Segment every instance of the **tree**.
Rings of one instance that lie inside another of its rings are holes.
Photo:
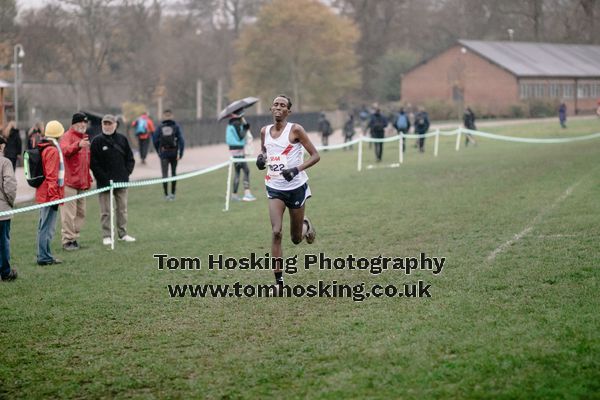
[[[234,85],[231,96],[240,97],[250,95],[256,95],[263,99],[270,99],[275,95],[282,92],[290,93],[294,103],[300,110],[304,108],[325,108],[332,107],[352,90],[358,87],[360,82],[356,65],[357,61],[353,48],[358,38],[358,31],[352,22],[333,13],[331,9],[316,0],[299,0],[292,2],[281,0],[275,0],[270,4],[263,6],[254,25],[246,27],[241,33],[237,45],[237,61],[233,67]]]
[[[5,34],[12,33],[14,30],[14,21],[17,15],[17,9],[15,0],[0,0],[0,33],[4,35]]]
[[[16,0],[0,0],[0,68],[4,66],[4,65],[9,66],[12,61],[14,38],[16,36],[17,30],[14,22],[17,15]],[[5,79],[9,79],[5,74],[0,71],[0,78]],[[10,74],[10,79],[12,79],[12,73]]]
[[[401,80],[404,73],[418,62],[419,58],[418,54],[408,50],[390,49],[383,57],[379,59],[375,67],[376,77],[372,82],[373,87],[372,91],[378,101],[396,101],[400,99],[401,86]]]
[[[398,40],[399,34],[394,38],[394,27],[400,24],[398,20],[406,13],[406,0],[380,0],[375,2],[367,0],[334,0],[333,5],[338,8],[343,15],[347,15],[352,18],[360,29],[360,38],[357,44],[357,50],[360,60],[362,79],[362,95],[370,98],[375,96],[372,91],[376,77],[376,61],[384,56],[390,44]]]
[[[524,1],[520,0],[511,0],[499,3],[502,5],[501,12],[514,18],[518,24],[518,18],[522,18],[522,31],[525,32],[532,31],[532,38],[536,41],[542,41],[544,38],[544,0],[528,0]]]

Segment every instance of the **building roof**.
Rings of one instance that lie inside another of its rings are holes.
[[[458,40],[460,44],[514,74],[519,77],[600,77],[600,46],[594,45],[566,44],[535,43],[531,42],[481,41],[467,40]]]

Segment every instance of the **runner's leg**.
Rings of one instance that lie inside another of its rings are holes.
[[[284,202],[279,199],[269,199],[269,212],[272,228],[271,257],[275,259],[278,258],[279,260],[275,262],[275,275],[276,283],[283,285],[282,270],[282,248],[281,244],[282,240],[282,225],[283,217],[286,207]]]
[[[294,244],[299,244],[303,239],[306,234],[308,228],[304,222],[305,204],[301,208],[291,209],[289,210],[290,216],[290,229],[291,239]]]

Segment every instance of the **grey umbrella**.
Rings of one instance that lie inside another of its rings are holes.
[[[235,101],[231,103],[220,112],[218,118],[219,121],[226,118],[232,114],[237,114],[247,108],[255,104],[259,99],[255,97],[247,97],[242,99]]]

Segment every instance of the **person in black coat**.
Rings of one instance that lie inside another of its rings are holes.
[[[427,132],[429,128],[430,124],[428,114],[425,109],[421,107],[418,112],[415,116],[414,123],[414,130],[416,135],[422,135],[418,140],[418,147],[420,152],[422,153],[425,151],[424,148],[425,138],[424,136]]]
[[[348,120],[344,123],[343,129],[344,139],[344,143],[350,142],[355,133],[354,120],[354,116],[351,112],[348,116]],[[350,149],[354,148],[352,147],[354,146],[350,145]],[[347,150],[347,146],[342,149]]]
[[[185,145],[183,130],[179,124],[173,120],[173,114],[171,110],[165,110],[163,114],[163,119],[152,135],[152,141],[156,151],[160,158],[161,164],[162,177],[167,179],[168,175],[169,164],[171,167],[171,176],[174,178],[177,174],[176,170],[178,162],[183,156]],[[166,201],[171,201],[175,200],[176,185],[177,181],[171,181],[171,194],[168,193],[168,183],[164,181],[163,188]]]
[[[471,130],[476,131],[475,119],[475,115],[470,107],[466,107],[465,112],[464,110],[463,120],[465,128]],[[475,145],[477,144],[475,139],[471,133],[466,132],[465,137],[465,147],[467,147],[471,141]]]
[[[322,140],[322,145],[324,146],[328,146],[328,140],[329,136],[333,133],[333,130],[330,122],[326,117],[325,113],[321,113],[319,117],[318,124],[318,131],[320,132]]]
[[[91,153],[91,159],[90,166],[96,180],[98,188],[109,186],[111,181],[116,182],[128,182],[135,165],[134,157],[128,139],[123,135],[117,132],[117,120],[113,115],[107,114],[102,119],[102,134],[97,136],[92,140],[90,149]],[[127,234],[127,188],[118,188],[113,191],[115,200],[117,225],[117,232],[120,241],[133,242],[137,239]],[[106,191],[99,194],[103,240],[103,245],[112,245],[112,240],[110,226],[110,192]]]
[[[376,107],[374,114],[372,114],[367,127],[370,131],[372,137],[378,139],[383,139],[385,135],[385,128],[387,127],[388,123],[387,119],[381,113],[380,109]],[[374,144],[376,159],[377,162],[381,162],[382,158],[383,144],[382,142],[377,142]]]
[[[22,150],[22,143],[19,130],[16,127],[15,121],[10,121],[4,129],[2,133],[6,141],[6,144],[4,152],[4,156],[11,161],[13,167],[13,171],[16,170],[17,160],[21,156]]]

